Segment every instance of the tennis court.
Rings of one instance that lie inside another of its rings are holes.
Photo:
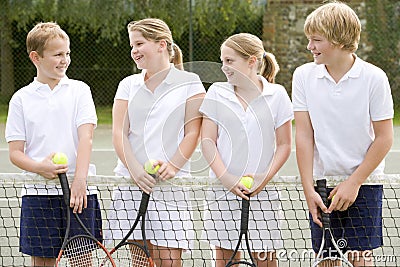
[[[93,147],[92,161],[96,166],[98,175],[113,175],[113,169],[115,166],[117,159],[112,146],[111,133],[111,125],[99,125],[95,131]],[[394,143],[392,148],[386,159],[386,173],[391,174],[400,174],[400,165],[398,164],[400,161],[400,126],[396,126],[395,129]],[[9,172],[19,172],[19,169],[15,167],[9,162],[8,155],[7,145],[4,138],[4,134],[2,134],[0,141],[0,173]],[[289,176],[298,175],[297,166],[296,166],[294,150],[294,143],[293,146],[292,153],[289,159],[280,172],[280,175]],[[205,175],[207,171],[202,171],[205,164],[201,158],[201,154],[197,151],[193,156],[192,161],[194,161],[194,170],[199,171],[198,175]],[[4,133],[5,124],[0,124],[0,132]]]
[[[282,236],[284,240],[284,249],[278,251],[279,262],[280,266],[310,266],[311,250],[310,233],[307,218],[306,206],[297,175],[297,170],[293,153],[281,172],[281,177],[275,182],[281,193],[281,203],[283,210]],[[213,266],[213,256],[209,245],[201,236],[203,224],[203,214],[207,189],[222,190],[221,185],[213,184],[204,177],[207,173],[206,165],[198,150],[192,158],[194,173],[198,178],[189,180],[185,179],[176,181],[175,185],[182,185],[182,189],[189,192],[186,202],[191,204],[194,233],[192,239],[193,246],[191,250],[184,254],[184,266]],[[399,229],[395,222],[400,218],[399,200],[400,196],[400,168],[397,164],[400,159],[400,128],[396,127],[395,143],[387,159],[387,173],[392,174],[387,177],[393,180],[385,185],[384,215],[384,248],[376,251],[376,266],[400,266],[400,246]],[[0,175],[0,222],[2,226],[0,230],[0,266],[29,266],[29,258],[22,255],[18,252],[19,214],[20,200],[18,196],[22,183],[28,181],[16,176]],[[113,189],[116,185],[120,186],[129,183],[129,179],[121,179],[113,177],[112,170],[115,164],[116,158],[112,148],[110,126],[99,126],[95,134],[93,160],[97,167],[97,173],[101,176],[94,177],[93,183],[99,186],[101,203],[103,207],[103,218],[105,226],[109,220],[110,201]],[[3,137],[0,144],[1,152],[1,173],[14,173],[20,171],[8,162],[7,147]],[[4,133],[4,124],[0,130]]]

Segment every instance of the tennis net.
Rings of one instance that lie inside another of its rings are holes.
[[[183,254],[183,266],[214,266],[214,257],[210,239],[217,239],[231,242],[233,247],[238,240],[229,240],[231,236],[225,237],[205,234],[204,227],[210,228],[210,217],[205,216],[208,210],[217,209],[223,214],[219,222],[225,224],[227,228],[232,227],[232,221],[240,221],[240,201],[235,199],[228,201],[233,205],[217,205],[225,200],[227,191],[218,180],[201,176],[196,176],[188,178],[176,178],[158,184],[156,189],[152,196],[156,203],[163,203],[167,208],[160,212],[160,225],[167,225],[175,221],[190,221],[189,228],[184,224],[185,235],[183,239],[187,240],[189,248]],[[296,176],[280,176],[273,179],[266,187],[272,200],[277,200],[281,207],[281,211],[272,215],[280,214],[280,238],[284,241],[275,248],[279,266],[310,266],[314,256],[312,251],[310,230],[307,205],[302,189],[300,178]],[[47,180],[37,175],[2,173],[0,177],[0,266],[30,266],[30,257],[19,252],[19,231],[20,221],[21,191],[24,186],[31,184],[53,186],[58,184],[58,179]],[[126,219],[128,213],[136,212],[137,207],[128,205],[115,207],[115,196],[127,194],[140,202],[140,190],[134,185],[129,177],[103,176],[88,177],[88,185],[96,185],[102,213],[102,221],[106,247],[112,248],[129,229],[135,217],[130,222]],[[384,189],[383,208],[383,247],[374,250],[374,256],[375,266],[400,266],[400,226],[397,226],[400,219],[400,175],[396,174],[379,176],[372,176],[368,179],[367,184],[382,184]],[[250,226],[252,220],[268,221],[272,218],[263,218],[260,212],[250,215]],[[251,201],[252,205],[259,205],[263,210],[265,201],[253,197]],[[329,185],[334,185],[345,177],[327,177]],[[165,236],[174,236],[172,230],[166,229]],[[189,217],[179,217],[182,211],[188,211]],[[265,238],[252,235],[251,238],[254,245],[255,240]],[[346,240],[342,239],[338,245],[346,247]],[[233,227],[228,232],[236,233],[240,230]],[[149,235],[148,239],[163,239],[158,237]],[[156,204],[153,209],[157,212],[158,208]],[[116,227],[120,227],[120,231],[114,231]],[[263,253],[259,253],[260,257],[265,257]],[[116,217],[116,209],[120,213]],[[113,231],[108,230],[113,227]]]

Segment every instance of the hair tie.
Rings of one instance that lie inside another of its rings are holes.
[[[174,58],[175,56],[175,47],[174,49],[175,44],[172,40],[171,45],[171,51],[172,49],[171,54],[171,58]]]
[[[264,50],[263,57],[264,58],[268,57],[267,56],[267,54]]]

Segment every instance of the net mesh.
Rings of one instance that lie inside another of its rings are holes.
[[[228,200],[229,205],[218,205],[225,200],[227,192],[216,178],[196,177],[186,178],[175,178],[169,181],[160,183],[151,198],[155,204],[150,203],[148,211],[159,215],[159,223],[148,223],[147,240],[156,240],[160,246],[177,244],[190,247],[183,254],[183,266],[214,266],[215,256],[209,241],[222,242],[230,242],[234,249],[239,231],[232,222],[240,221],[240,200]],[[272,229],[270,238],[259,236],[250,235],[251,245],[258,246],[257,242],[265,241],[270,242],[269,246],[273,246],[280,266],[311,266],[314,256],[311,244],[311,237],[307,206],[299,177],[293,176],[281,176],[273,179],[266,188],[270,192],[278,192],[280,198],[273,198],[280,205],[280,212],[275,211],[273,206],[265,208],[265,203],[270,203],[255,197],[251,198],[249,229],[253,226],[252,221],[258,220],[265,223],[265,227],[273,228],[270,223],[274,222],[278,213],[280,220],[280,227],[279,236],[274,236]],[[135,218],[139,205],[141,193],[129,177],[103,176],[88,177],[88,184],[97,186],[99,200],[102,211],[104,242],[105,246],[110,249],[116,245],[128,231]],[[30,266],[30,257],[19,252],[19,231],[20,221],[21,191],[24,185],[33,184],[48,185],[52,186],[58,184],[58,179],[46,180],[40,176],[8,173],[2,173],[0,179],[0,266]],[[399,200],[400,196],[400,174],[373,176],[368,179],[368,184],[383,184],[384,191],[383,206],[383,246],[373,251],[375,266],[400,266],[400,236],[398,222],[400,218]],[[130,194],[137,204],[128,204],[119,207],[119,218],[114,217],[116,211],[115,200],[116,192],[125,192]],[[210,230],[214,227],[220,227],[219,223],[228,230],[229,236],[213,236],[212,231],[205,235],[204,229]],[[177,223],[184,231],[184,236],[180,236],[167,226]],[[220,211],[222,218],[206,217],[212,207]],[[328,185],[334,185],[345,177],[328,177]],[[272,212],[268,218],[256,210],[258,206]],[[152,235],[152,231],[156,231],[161,226],[165,236],[161,237]],[[119,234],[109,230],[110,225],[120,227]],[[258,259],[261,260],[269,255],[260,251]],[[190,217],[182,217],[182,212],[187,210]],[[141,237],[141,233],[135,231],[132,237]],[[189,221],[192,225],[190,229],[186,227],[185,221]],[[125,222],[121,213],[125,213]],[[129,216],[133,216],[133,220],[128,220]],[[252,229],[260,232],[264,229]],[[214,198],[210,203],[210,195]]]

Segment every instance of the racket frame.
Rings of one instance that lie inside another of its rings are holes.
[[[234,251],[230,259],[226,265],[226,267],[243,264],[254,267],[256,267],[255,260],[251,252],[248,235],[249,207],[250,209],[250,197],[251,193],[246,195],[249,200],[243,199],[242,200],[241,225],[240,233],[238,242]],[[238,261],[234,261],[234,258],[238,252],[243,236],[245,236],[246,249],[252,262],[251,263],[243,260]],[[270,143],[272,148],[271,151],[272,152],[271,159],[268,165],[267,173],[268,175],[274,162],[275,150],[276,146],[275,142],[276,138],[275,131],[273,128],[270,136]],[[267,116],[269,115],[270,124],[274,126],[274,121],[270,107],[267,105],[269,111]]]
[[[64,240],[57,258],[55,266],[57,267],[59,264],[66,247],[71,242],[76,239],[80,238],[84,238],[89,239],[93,241],[97,244],[97,247],[103,250],[110,262],[112,267],[116,267],[114,260],[112,258],[110,253],[105,247],[88,229],[84,224],[77,214],[78,213],[73,213],[75,218],[78,222],[81,227],[85,232],[85,234],[76,235],[70,238],[69,237],[70,228],[71,224],[71,219],[70,210],[72,209],[70,206],[70,190],[68,180],[66,173],[60,173],[58,175],[62,190],[64,202],[67,208],[66,214],[67,220],[67,227],[65,233]]]
[[[226,267],[243,264],[250,266],[256,267],[255,261],[251,251],[249,242],[248,233],[249,212],[250,204],[250,194],[246,194],[249,199],[242,199],[241,221],[240,232],[238,241],[235,249],[230,259],[226,265]],[[251,260],[251,263],[247,261],[242,260],[236,261],[234,259],[238,252],[242,241],[243,235],[245,238],[246,248],[248,253]]]
[[[129,231],[124,237],[110,252],[111,257],[118,249],[124,246],[132,246],[132,245],[137,247],[143,251],[147,257],[149,261],[149,266],[152,267],[155,265],[152,259],[147,245],[147,241],[145,231],[145,224],[146,220],[145,217],[147,210],[150,198],[150,194],[146,193],[147,192],[142,191],[142,196],[137,216],[135,221]],[[141,231],[142,235],[143,245],[133,241],[128,240],[131,235],[138,225],[139,221],[141,221]],[[100,266],[106,266],[104,265],[107,261],[106,258]]]

